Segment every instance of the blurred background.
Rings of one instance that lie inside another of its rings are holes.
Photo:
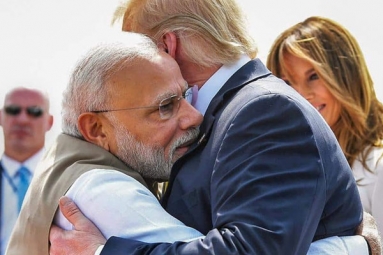
[[[55,122],[51,130],[47,134],[46,142],[48,147],[61,130],[61,121],[60,112],[62,92],[66,85],[71,71],[79,57],[93,45],[99,41],[112,36],[120,29],[120,23],[111,26],[113,13],[120,0],[67,0],[63,1],[49,0],[0,0],[0,107],[3,107],[4,93],[14,87],[23,86],[40,88],[49,94],[51,102],[51,112],[55,118]],[[379,15],[381,8],[381,0],[292,0],[288,1],[278,0],[259,1],[255,0],[238,0],[247,17],[249,27],[252,35],[258,43],[259,53],[258,57],[265,61],[271,44],[280,32],[309,16],[316,15],[325,16],[333,19],[344,25],[358,40],[363,51],[371,74],[374,80],[379,99],[383,101],[383,74],[380,61],[383,56],[383,47],[379,46],[383,43],[383,16]],[[3,150],[3,134],[0,126],[0,154]]]

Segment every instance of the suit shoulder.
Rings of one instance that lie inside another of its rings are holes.
[[[273,94],[279,94],[295,98],[297,97],[301,98],[301,97],[292,87],[287,84],[281,79],[280,79],[273,75],[269,75],[265,77],[264,77],[251,81],[248,85],[243,87],[244,90],[253,90],[265,93],[266,94],[270,93]]]

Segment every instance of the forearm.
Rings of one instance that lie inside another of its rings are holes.
[[[108,239],[100,255],[120,255],[127,254],[136,255],[140,254],[143,255],[182,254],[194,255],[205,254],[228,254],[228,250],[233,254],[263,254],[261,253],[253,253],[253,251],[246,250],[246,247],[239,243],[239,239],[235,240],[232,234],[228,232],[221,235],[220,231],[215,229],[209,232],[206,237],[189,242],[161,243],[147,243],[116,237],[112,237]],[[226,237],[230,239],[225,240]],[[250,247],[246,245],[248,249]],[[272,253],[267,253],[271,255]]]
[[[181,222],[170,215],[164,210],[156,198],[142,185],[130,177],[126,176],[121,173],[114,171],[93,170],[85,175],[80,177],[67,193],[67,196],[73,199],[80,209],[100,230],[107,239],[112,235],[150,242],[172,242],[180,240],[187,240],[202,236],[198,231],[186,226]],[[59,225],[62,226],[62,222],[68,223],[60,212],[57,218],[61,220]]]

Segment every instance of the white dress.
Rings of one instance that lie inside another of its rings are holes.
[[[372,172],[367,171],[363,166],[360,160],[356,160],[353,165],[352,169],[353,169],[354,176],[357,182],[360,195],[363,207],[365,211],[371,214],[375,219],[380,233],[383,233],[383,159],[379,159],[381,158],[383,152],[383,148],[374,147],[367,157],[367,165]]]

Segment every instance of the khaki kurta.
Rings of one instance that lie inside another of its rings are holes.
[[[147,182],[136,172],[132,170],[112,154],[100,147],[85,141],[64,134],[60,134],[38,166],[27,193],[19,216],[9,242],[6,255],[49,255],[49,231],[58,207],[58,201],[60,197],[64,195],[78,177],[82,174],[93,169],[107,169],[116,170],[126,174],[134,178],[148,188]],[[149,190],[155,190],[154,184]]]

